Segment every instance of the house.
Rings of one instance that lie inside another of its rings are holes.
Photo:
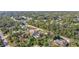
[[[21,28],[26,29],[27,27],[27,21],[25,16],[19,16],[15,17],[11,17],[11,19],[13,19],[15,21],[19,22],[21,27]]]
[[[75,22],[79,22],[79,16],[75,16],[74,18],[73,16],[73,21]]]
[[[24,16],[16,16],[18,17],[13,17],[17,20],[26,20],[26,17]],[[12,19],[13,19],[14,18],[12,18]]]
[[[20,16],[24,19],[28,18],[24,16]]]
[[[4,47],[8,45],[8,42],[5,38],[4,40],[3,34],[0,30],[0,40],[1,40]]]
[[[61,20],[63,18],[60,16],[54,16],[53,19],[56,20]]]
[[[75,34],[79,36],[79,29],[76,29],[75,32]]]
[[[35,31],[32,36],[35,38],[39,38],[40,37],[40,33],[37,31]]]
[[[12,15],[11,19],[15,21],[17,21]]]
[[[32,47],[41,47],[39,45],[35,45]]]
[[[55,36],[54,39],[53,43],[57,46],[61,47],[65,47],[69,46],[69,42],[68,44],[67,40],[64,39],[59,36]]]
[[[3,34],[4,33],[0,32],[0,40],[4,39],[3,38]]]
[[[32,17],[26,17],[27,21],[33,20],[32,19]]]
[[[3,45],[6,46],[8,45],[8,43],[6,39],[3,39]]]
[[[28,30],[30,35],[32,36],[36,30],[34,29],[36,28],[32,28]]]
[[[53,41],[55,42],[54,43],[58,46],[64,47],[68,46],[68,44],[66,40],[61,40],[57,39]]]
[[[49,19],[48,16],[45,16],[44,19],[47,20]]]
[[[21,19],[20,24],[21,28],[25,28],[26,30],[27,26],[27,25],[26,21],[22,20]]]
[[[38,38],[42,36],[42,34],[39,30],[35,28],[31,28],[30,30],[29,28],[29,32],[30,36],[33,36],[34,38]]]

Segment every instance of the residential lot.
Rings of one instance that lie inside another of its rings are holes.
[[[79,45],[79,14],[78,10],[77,12],[73,11],[75,12],[67,11],[69,12],[65,11],[34,11],[36,12],[32,11],[10,11],[6,12],[8,11],[4,12],[2,13],[4,14],[0,14],[0,46],[3,47],[78,47]]]

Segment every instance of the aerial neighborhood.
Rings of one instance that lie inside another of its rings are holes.
[[[70,11],[66,12],[68,11],[9,11],[3,12],[5,11],[0,11],[1,12],[0,15],[0,47],[78,47],[79,45],[79,12],[77,11],[78,12],[72,11],[74,12]]]

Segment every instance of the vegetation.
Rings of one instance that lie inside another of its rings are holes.
[[[7,39],[10,46],[21,47],[29,47],[36,46],[36,45],[41,47],[45,46],[46,47],[52,46],[51,43],[52,42],[54,41],[54,37],[58,35],[61,37],[62,36],[69,38],[70,43],[69,44],[70,48],[71,47],[75,46],[73,47],[79,46],[79,12],[69,12],[63,11],[57,12],[59,11],[53,11],[55,12],[51,11],[50,12],[48,11],[43,11],[39,12],[41,11],[35,12],[31,12],[32,11],[28,12],[15,12],[17,13],[13,12],[6,12],[10,15],[6,15],[6,13],[5,13],[3,13],[7,16],[3,16],[1,13],[0,20],[0,29],[3,33],[5,37],[7,35],[9,36],[5,39]],[[43,33],[38,31],[35,31],[35,33],[31,33],[31,36],[30,34],[30,30],[35,30],[37,29],[33,29],[30,27],[29,29],[28,25],[31,25],[37,28],[43,29],[44,30]],[[0,47],[2,43],[1,42],[0,40]],[[20,17],[23,16],[24,16],[24,18]],[[26,20],[26,24],[24,23]],[[15,19],[10,18],[12,17]],[[22,19],[17,19],[20,18]],[[18,21],[15,21],[16,20]],[[48,34],[45,34],[46,33]],[[54,34],[51,34],[52,33]]]

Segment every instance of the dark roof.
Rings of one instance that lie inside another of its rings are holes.
[[[54,40],[58,39],[61,40],[62,38],[58,35],[54,37]]]

